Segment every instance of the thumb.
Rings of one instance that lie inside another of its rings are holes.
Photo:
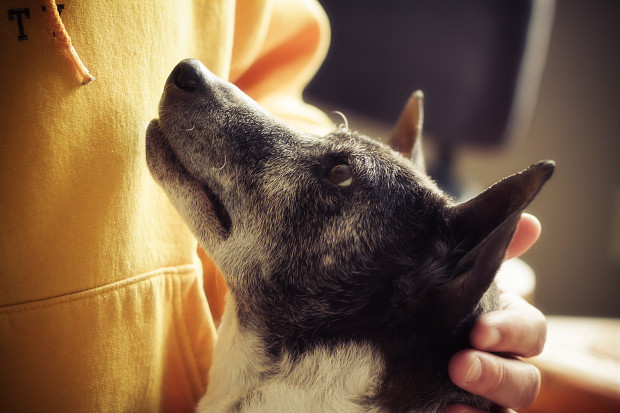
[[[526,252],[537,240],[539,238],[541,231],[541,225],[539,221],[535,216],[525,213],[521,217],[511,241],[506,252],[506,259],[514,258],[519,256]]]

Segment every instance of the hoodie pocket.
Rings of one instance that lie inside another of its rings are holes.
[[[3,406],[11,411],[191,411],[205,390],[215,336],[215,330],[200,281],[201,271],[199,266],[188,265],[161,269],[89,290],[54,298],[0,308],[0,389]]]

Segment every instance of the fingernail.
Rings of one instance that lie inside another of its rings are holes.
[[[483,344],[484,349],[488,349],[494,347],[499,344],[501,337],[500,331],[496,328],[492,327],[489,331]]]
[[[475,357],[471,364],[469,369],[467,373],[466,374],[465,379],[466,383],[470,383],[474,382],[478,380],[482,372],[482,367],[480,359],[477,357]]]

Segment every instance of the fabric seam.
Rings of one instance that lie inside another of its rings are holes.
[[[100,294],[103,292],[109,292],[127,287],[153,278],[172,274],[183,275],[187,275],[193,273],[198,273],[198,267],[194,264],[188,264],[175,267],[166,267],[157,269],[153,271],[138,275],[133,277],[90,289],[69,293],[55,297],[45,298],[29,302],[8,305],[0,307],[0,314],[4,314],[17,313],[35,309],[52,307],[58,305],[89,298]]]

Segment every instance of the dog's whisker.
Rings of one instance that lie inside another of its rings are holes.
[[[342,118],[343,122],[343,124],[338,126],[343,127],[345,127],[343,128],[349,130],[348,120],[344,113],[336,110],[331,112],[333,113],[340,116]]]
[[[227,159],[225,155],[224,159],[224,163],[219,167],[212,167],[211,169],[215,171],[219,171],[223,170],[227,163]]]
[[[351,142],[351,144],[355,144],[356,140],[353,136],[350,129],[349,128],[348,120],[346,116],[343,112],[339,111],[332,111],[332,113],[339,115],[343,120],[343,124],[337,125],[337,128],[340,129],[347,134],[348,137]]]

